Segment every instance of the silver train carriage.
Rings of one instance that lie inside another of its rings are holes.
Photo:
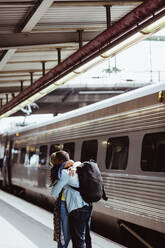
[[[94,215],[112,225],[109,231],[115,229],[124,229],[144,244],[147,239],[143,236],[144,231],[137,232],[136,226],[158,233],[163,237],[165,236],[165,130],[165,104],[164,96],[165,84],[162,83],[148,86],[90,105],[81,108],[55,117],[52,121],[39,125],[27,128],[23,128],[19,133],[10,133],[1,137],[1,141],[8,151],[9,157],[8,179],[5,180],[9,183],[23,187],[27,191],[35,192],[49,199],[50,192],[48,176],[49,164],[49,157],[51,153],[59,149],[63,149],[69,151],[70,157],[76,161],[85,161],[92,158],[99,164],[108,198],[108,201],[101,200],[94,205]]]

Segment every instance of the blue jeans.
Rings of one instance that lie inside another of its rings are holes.
[[[73,248],[91,248],[92,246],[90,232],[90,226],[92,211],[92,207],[90,206],[84,206],[84,207],[74,210],[69,214],[69,217],[70,233],[73,245]]]
[[[64,237],[65,245],[62,245],[61,242],[59,242],[57,247],[60,248],[67,248],[70,240],[69,224],[68,221],[68,212],[66,207],[66,203],[65,201],[61,201],[60,217],[60,219],[62,224],[62,228]]]

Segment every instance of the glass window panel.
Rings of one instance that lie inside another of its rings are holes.
[[[24,164],[26,151],[26,148],[21,148],[20,162],[22,164]]]
[[[63,145],[61,144],[53,144],[50,146],[49,155],[50,155],[55,152],[62,150],[63,150]]]
[[[31,159],[31,158],[36,152],[36,147],[34,146],[30,146],[29,149],[29,159]]]
[[[144,136],[142,146],[141,165],[142,170],[146,171],[161,172],[165,172],[165,161],[164,157],[165,151],[165,132],[160,132],[162,133],[157,133],[147,134]]]
[[[108,139],[107,146],[106,159],[105,163],[106,165],[106,169],[111,169],[122,170],[126,169],[127,165],[128,158],[129,140],[127,136],[123,136],[125,137],[117,137]]]
[[[12,154],[13,158],[12,161],[13,163],[17,163],[19,151],[17,148],[15,148],[12,150]]]
[[[40,146],[39,159],[40,166],[41,165],[45,165],[46,164],[47,156],[48,146],[46,145],[42,145],[44,146]]]
[[[98,144],[97,140],[87,140],[89,141],[84,141],[82,145],[81,156],[81,162],[88,161],[91,159],[95,160],[96,162],[97,160],[97,154],[98,148]]]
[[[111,139],[109,139],[107,143],[106,159],[106,164],[105,162],[106,166],[106,169],[110,169],[110,167],[112,156],[112,151],[113,149]]]
[[[74,142],[70,142],[68,143],[64,143],[64,147],[63,150],[67,151],[69,153],[70,157],[70,159],[74,160],[74,155],[75,147],[75,143]]]

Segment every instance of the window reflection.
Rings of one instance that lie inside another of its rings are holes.
[[[40,146],[39,159],[39,164],[41,165],[45,165],[46,164],[47,156],[48,146],[46,145],[42,145],[44,146]]]
[[[55,152],[62,150],[63,150],[63,144],[58,144],[60,143],[56,144],[52,144],[50,147],[49,154],[50,155]]]
[[[165,133],[163,132],[159,133],[145,134],[142,145],[141,166],[142,170],[147,171],[161,172],[165,172],[165,161],[164,157],[165,151]]]
[[[70,142],[68,143],[64,143],[64,145],[63,150],[67,151],[69,153],[70,159],[74,160],[74,156],[75,144],[74,142]]]
[[[95,160],[96,162],[97,160],[97,154],[98,148],[98,144],[97,140],[87,140],[89,141],[84,141],[82,145],[81,156],[81,162],[87,161],[91,159]]]
[[[117,137],[108,139],[107,145],[106,160],[106,169],[111,169],[122,170],[126,169],[127,165],[128,156],[129,140],[127,136],[123,137]]]

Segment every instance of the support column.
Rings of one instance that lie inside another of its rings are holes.
[[[108,29],[111,25],[111,5],[105,5],[106,11],[106,15],[107,27]]]
[[[1,109],[3,105],[3,100],[4,99],[0,98],[0,105]]]
[[[79,50],[83,45],[83,41],[82,36],[83,30],[78,30],[77,33],[78,31],[79,39]]]
[[[25,82],[21,80],[21,82],[20,80],[21,84],[20,90],[22,93],[23,89],[23,82]]]
[[[45,66],[46,62],[44,61],[40,62],[42,63],[42,74],[44,77],[45,73]]]
[[[30,82],[32,86],[33,83],[33,72],[30,72]]]
[[[57,52],[58,62],[58,66],[61,62],[61,48],[57,48]]]
[[[9,101],[8,100],[8,94],[6,94],[6,105]]]

